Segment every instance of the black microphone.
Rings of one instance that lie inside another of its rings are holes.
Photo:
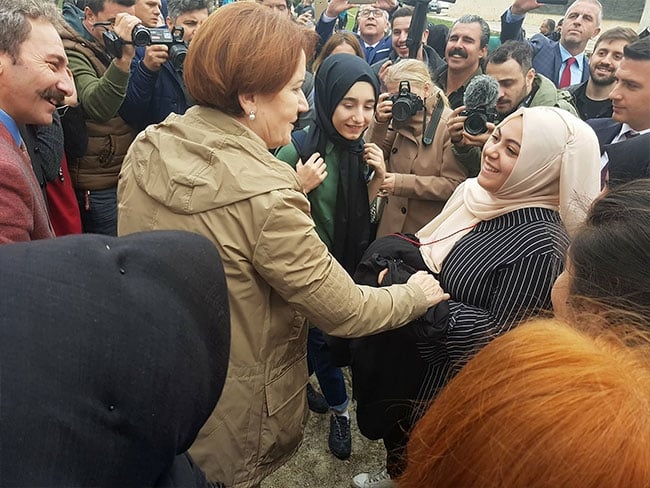
[[[415,59],[422,43],[422,37],[428,21],[427,18],[427,12],[428,0],[416,0],[414,12],[409,27],[409,31],[406,43],[409,49],[409,59]]]
[[[469,83],[464,93],[463,103],[467,107],[459,114],[467,117],[464,123],[464,128],[465,132],[471,135],[478,135],[487,132],[486,122],[493,122],[497,120],[496,104],[499,96],[499,86],[496,80],[489,76],[485,75],[477,75]]]

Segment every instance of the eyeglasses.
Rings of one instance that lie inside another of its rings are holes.
[[[362,18],[368,18],[372,16],[374,18],[379,18],[383,16],[383,11],[379,9],[366,9],[359,12],[359,17]]]

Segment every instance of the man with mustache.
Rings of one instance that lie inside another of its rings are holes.
[[[639,178],[650,177],[650,107],[648,103],[650,99],[650,37],[645,37],[625,46],[623,50],[623,58],[615,73],[616,79],[614,86],[609,95],[614,110],[611,118],[590,119],[588,122],[597,134],[601,150],[601,182],[603,186]]]
[[[532,65],[532,48],[527,43],[516,41],[507,41],[489,55],[485,70],[485,73],[495,79],[499,85],[499,92],[496,107],[498,118],[494,124],[487,122],[488,131],[481,134],[472,135],[462,132],[462,141],[456,144],[458,152],[458,147],[465,147],[463,163],[472,178],[477,175],[483,146],[489,139],[496,124],[521,107],[547,106],[561,108],[577,116],[576,108],[571,103],[571,95],[565,90],[557,90],[554,84],[544,76],[536,73]]]
[[[117,235],[117,181],[124,156],[136,133],[119,115],[118,111],[124,100],[130,76],[130,65],[135,53],[134,47],[131,43],[133,28],[142,22],[134,15],[134,0],[85,0],[83,12],[70,0],[66,0],[63,5],[64,22],[59,30],[72,70],[80,104],[81,116],[87,132],[87,147],[82,157],[71,157],[68,162],[72,181],[80,210],[84,232]],[[110,32],[125,42],[119,48],[120,53],[108,51],[104,41],[104,34]]]
[[[0,243],[27,241],[54,237],[43,194],[33,171],[28,153],[18,127],[24,124],[52,125],[52,114],[65,97],[73,94],[73,82],[67,69],[68,61],[61,41],[54,26],[59,22],[60,16],[54,4],[45,0],[0,0],[0,175]]]
[[[568,90],[572,95],[574,104],[580,117],[584,120],[595,118],[612,117],[612,103],[609,98],[609,94],[613,87],[616,80],[615,73],[623,57],[623,50],[626,45],[638,39],[637,35],[632,29],[617,26],[604,32],[599,38],[589,59],[589,68],[590,76],[588,80],[578,84],[570,86]]]
[[[577,0],[568,9],[565,16],[559,42],[553,41],[541,33],[537,33],[528,41],[533,48],[533,66],[536,72],[548,78],[559,88],[564,88],[587,80],[589,76],[588,60],[585,51],[588,41],[598,35],[602,18],[602,6],[598,0]],[[537,0],[515,0],[511,6],[501,17],[501,43],[510,40],[526,41],[522,28],[526,13],[541,6]]]

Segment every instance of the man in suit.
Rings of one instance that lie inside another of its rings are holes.
[[[647,102],[650,98],[650,81],[647,76],[650,71],[650,37],[646,37],[624,46],[622,62],[616,72],[616,82],[608,97],[612,100],[613,114],[611,118],[592,119],[588,121],[597,134],[601,150],[601,181],[603,185],[614,175],[619,179],[633,179],[643,177],[648,174],[648,167],[650,163],[650,147],[648,136],[650,132],[650,107]],[[625,166],[625,175],[620,175],[620,171]],[[630,167],[632,159],[637,163]]]
[[[366,61],[371,65],[388,58],[392,48],[392,41],[389,33],[389,12],[370,4],[360,6],[358,14],[358,23],[359,27],[357,36],[365,56]],[[316,31],[320,37],[319,45],[323,46],[331,36],[334,28],[335,22],[339,15],[355,5],[345,0],[331,0],[326,10],[318,21]]]
[[[18,130],[21,124],[52,125],[52,115],[58,105],[63,105],[65,97],[73,95],[73,82],[68,70],[68,61],[60,38],[54,26],[61,18],[53,3],[45,0],[36,2],[28,0],[0,0],[0,175],[0,243],[27,241],[49,238],[54,236],[50,223],[43,194],[33,171],[25,145]]]
[[[534,49],[533,66],[536,72],[551,80],[559,88],[564,88],[587,80],[589,76],[588,60],[585,54],[585,49],[588,41],[599,34],[602,20],[602,5],[596,0],[577,0],[568,9],[565,16],[559,42],[553,41],[539,32],[528,41]],[[522,26],[526,13],[542,5],[535,0],[515,0],[511,6],[501,17],[501,43],[510,40],[524,41]]]

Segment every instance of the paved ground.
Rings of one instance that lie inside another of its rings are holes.
[[[262,488],[342,488],[349,487],[353,476],[362,471],[379,468],[385,460],[385,452],[382,441],[369,441],[359,433],[354,416],[354,404],[351,408],[352,422],[352,454],[349,460],[342,461],[333,456],[328,450],[327,441],[329,429],[329,415],[310,413],[303,442],[297,454],[285,465],[261,484]],[[352,391],[348,386],[348,392]]]

